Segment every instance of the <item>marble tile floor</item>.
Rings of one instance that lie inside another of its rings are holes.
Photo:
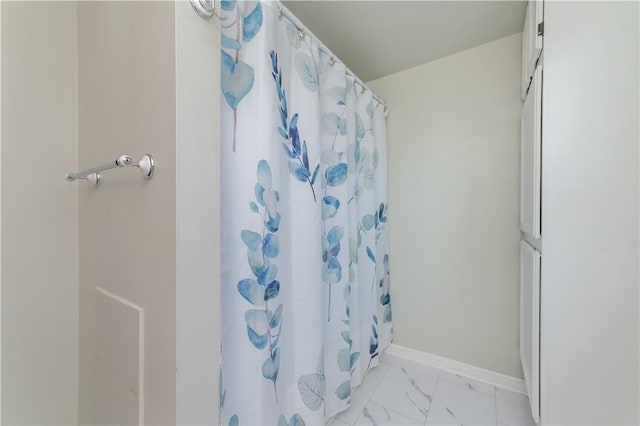
[[[339,414],[329,421],[327,425],[510,425],[536,425],[531,417],[527,397],[492,385],[383,353],[379,365],[370,371],[352,395],[352,404],[349,409]]]

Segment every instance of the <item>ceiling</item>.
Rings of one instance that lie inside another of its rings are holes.
[[[329,1],[299,0],[283,2],[305,25],[313,33],[363,81],[369,81],[391,74],[522,31],[526,5],[526,1],[351,1]]]

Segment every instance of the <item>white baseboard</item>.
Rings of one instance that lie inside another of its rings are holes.
[[[386,350],[388,354],[443,370],[458,374],[494,385],[508,390],[526,395],[526,388],[524,380],[467,364],[462,362],[443,357],[429,353],[420,351],[392,343]]]

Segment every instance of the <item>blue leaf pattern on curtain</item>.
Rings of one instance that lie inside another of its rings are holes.
[[[244,316],[247,327],[247,335],[252,345],[259,350],[268,349],[267,356],[262,366],[262,373],[264,378],[273,382],[275,396],[277,402],[277,380],[280,364],[280,351],[278,347],[278,342],[281,331],[282,303],[278,304],[275,311],[269,309],[269,302],[278,297],[280,290],[280,283],[276,278],[278,269],[276,264],[271,262],[278,256],[280,249],[279,239],[276,234],[279,228],[267,225],[280,217],[278,207],[279,193],[272,188],[272,178],[271,169],[267,161],[261,159],[257,166],[257,182],[255,186],[256,201],[261,205],[259,206],[252,202],[250,210],[260,215],[263,226],[260,233],[249,230],[242,230],[240,236],[247,248],[247,258],[252,272],[256,278],[246,278],[239,281],[237,285],[237,290],[243,298],[254,306],[262,309],[250,309],[246,311]]]
[[[222,371],[225,381],[221,391],[222,424],[318,425],[350,406],[352,389],[360,384],[367,371],[378,364],[380,355],[392,340],[389,258],[387,235],[387,199],[385,121],[383,107],[347,73],[343,64],[330,58],[312,37],[299,38],[297,28],[286,19],[278,19],[277,3],[223,1],[221,6],[231,18],[223,23],[221,76],[224,102],[221,110],[222,160]]]
[[[234,129],[233,134],[232,151],[236,152],[237,109],[241,101],[246,97],[253,87],[254,81],[254,68],[246,62],[239,59],[242,43],[248,43],[257,35],[263,23],[263,14],[261,2],[240,1],[224,1],[220,2],[222,9],[229,12],[228,19],[232,23],[222,25],[221,44],[221,87],[223,96],[233,113],[233,123]]]
[[[291,143],[291,148],[285,143],[281,143],[286,154],[289,158],[289,169],[291,173],[298,180],[302,182],[308,182],[312,192],[314,201],[316,201],[316,196],[314,186],[319,170],[319,164],[314,168],[312,173],[309,165],[307,144],[305,140],[300,145],[300,137],[297,126],[298,120],[298,113],[294,114],[289,124],[288,119],[287,101],[285,92],[282,86],[282,71],[278,66],[277,55],[274,50],[270,52],[272,68],[271,73],[275,82],[277,94],[279,99],[279,110],[281,123],[281,127],[278,127],[278,132],[282,138]]]

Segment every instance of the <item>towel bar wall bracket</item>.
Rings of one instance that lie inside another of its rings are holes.
[[[99,187],[101,183],[101,176],[100,172],[114,168],[131,167],[135,167],[139,168],[144,178],[149,179],[153,177],[155,170],[155,158],[150,154],[145,154],[138,162],[134,162],[131,156],[127,155],[122,155],[113,161],[93,168],[73,173],[66,174],[66,180],[71,182],[79,179],[86,180],[92,183],[95,187]]]

